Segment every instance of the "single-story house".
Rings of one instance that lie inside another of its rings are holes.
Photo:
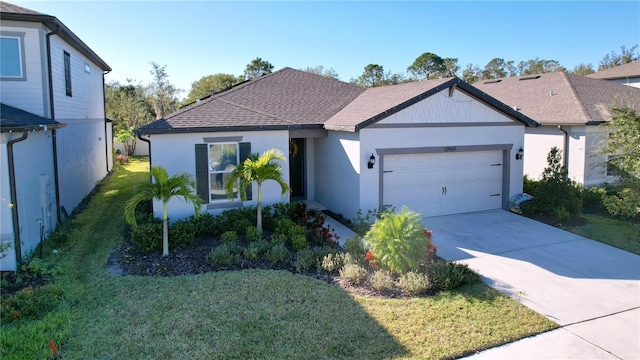
[[[138,137],[150,141],[151,165],[165,166],[170,174],[185,172],[196,175],[198,193],[204,200],[206,209],[212,212],[255,203],[255,198],[244,202],[237,196],[230,201],[222,188],[228,172],[250,152],[256,153],[275,148],[289,154],[289,162],[283,165],[283,176],[290,181],[291,193],[282,199],[279,186],[274,182],[263,184],[263,200],[265,204],[301,199],[313,200],[348,218],[353,218],[359,209],[365,211],[389,204],[397,209],[404,205],[424,215],[429,216],[507,208],[509,197],[522,192],[524,128],[538,126],[535,121],[457,78],[449,78],[366,89],[340,81],[289,68],[256,78],[209,97],[164,118],[137,129]],[[169,202],[169,213],[174,221],[194,213],[192,207],[177,199]],[[158,216],[162,207],[155,204],[155,211]]]
[[[621,84],[640,88],[640,59],[632,62],[596,72],[592,74],[587,75],[587,77],[615,82]]]
[[[595,186],[616,180],[614,176],[607,172],[607,155],[601,149],[608,136],[608,128],[599,125],[610,119],[609,106],[616,104],[630,106],[640,109],[640,89],[607,81],[580,76],[564,72],[555,72],[519,77],[514,77],[481,81],[474,84],[476,88],[508,105],[517,111],[538,122],[542,126],[535,128],[531,127],[525,128],[524,165],[524,173],[533,179],[538,179],[547,165],[547,156],[552,147],[557,147],[562,150],[569,177],[585,186]]]
[[[104,74],[112,69],[56,17],[0,1],[0,64],[0,100],[1,104],[0,125],[0,239],[3,251],[0,255],[0,271],[15,271],[44,237],[51,234],[59,221],[72,212],[112,168],[112,126],[105,116],[104,89]]]

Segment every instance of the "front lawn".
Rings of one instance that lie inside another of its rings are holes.
[[[630,252],[640,255],[640,223],[629,220],[625,220],[593,214],[581,213],[580,218],[585,221],[578,224],[570,224],[564,227],[564,229],[571,232],[624,250]]]
[[[0,355],[3,359],[51,358],[49,340],[54,340],[64,359],[112,359],[201,358],[245,359],[252,358],[303,359],[375,359],[452,358],[555,328],[556,324],[480,282],[433,296],[404,299],[388,299],[351,294],[336,285],[286,271],[260,270],[224,271],[193,275],[166,277],[116,276],[104,270],[111,252],[121,243],[126,227],[123,216],[123,204],[131,196],[134,184],[147,178],[148,162],[133,158],[129,163],[115,171],[82,213],[71,221],[64,236],[58,236],[59,242],[48,241],[45,250],[47,260],[57,263],[63,272],[55,276],[55,284],[64,294],[61,303],[51,311],[36,318],[22,318],[1,324]]]

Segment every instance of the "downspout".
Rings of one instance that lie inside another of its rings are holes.
[[[13,144],[26,140],[28,136],[28,131],[24,129],[22,136],[18,138],[9,141],[7,144],[8,168],[10,185],[10,191],[13,226],[14,230],[14,245],[16,256],[16,260],[19,265],[24,264],[21,254],[21,245],[20,228],[17,196],[15,174],[15,166],[13,148]]]
[[[106,141],[113,141],[113,137],[112,137],[108,139],[107,126],[106,104],[105,83],[104,76],[110,72],[111,71],[105,71],[107,72],[103,72],[102,76],[103,86],[102,85],[103,93],[103,103],[104,119],[105,143],[106,165],[106,169],[108,174],[110,172],[109,165],[109,159],[113,155],[109,153],[108,142]]]
[[[568,171],[569,173],[568,164],[568,150],[569,146],[568,141],[569,140],[567,131],[563,129],[562,125],[558,125],[557,127],[559,131],[563,132],[563,140],[564,145],[563,154],[563,166],[565,169],[565,180],[568,179]]]
[[[52,129],[52,138],[53,156],[55,192],[56,202],[56,219],[57,223],[61,223],[61,213],[60,194],[59,179],[57,145],[57,136],[56,129]],[[50,119],[55,120],[54,92],[53,91],[52,63],[51,52],[51,47],[50,36],[58,34],[59,28],[46,34],[46,43],[48,75],[49,94],[50,114]]]

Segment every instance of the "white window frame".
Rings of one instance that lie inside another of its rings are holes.
[[[208,178],[209,182],[209,203],[229,202],[231,200],[225,196],[224,198],[218,198],[216,199],[212,198],[212,183],[211,183],[213,175],[220,174],[230,174],[234,169],[224,170],[214,170],[214,165],[211,158],[211,147],[215,146],[234,145],[236,149],[236,167],[240,160],[240,147],[238,142],[217,142],[215,143],[208,143],[207,152],[209,168],[209,174]],[[238,192],[232,201],[240,200],[240,193]],[[239,180],[237,185],[239,187]],[[224,183],[222,186],[224,187]]]
[[[24,50],[24,33],[4,32],[4,31],[0,33],[0,38],[16,39],[18,42],[18,49],[17,53],[18,57],[18,61],[20,68],[20,74],[16,76],[6,75],[0,74],[0,80],[19,81],[26,81],[26,68]]]

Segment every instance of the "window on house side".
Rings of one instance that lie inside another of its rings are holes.
[[[239,161],[239,154],[238,143],[215,143],[213,144],[209,144],[209,173],[210,201],[224,200],[228,199],[225,189],[225,185],[229,178],[230,174],[236,167]],[[237,185],[234,188],[234,199],[238,198]]]
[[[70,55],[69,53],[65,51],[64,54],[64,62],[65,82],[66,96],[72,97],[71,69],[71,64]]]
[[[0,77],[8,79],[24,79],[24,70],[22,66],[23,62],[22,55],[22,46],[20,37],[6,36],[2,36],[0,39]]]

